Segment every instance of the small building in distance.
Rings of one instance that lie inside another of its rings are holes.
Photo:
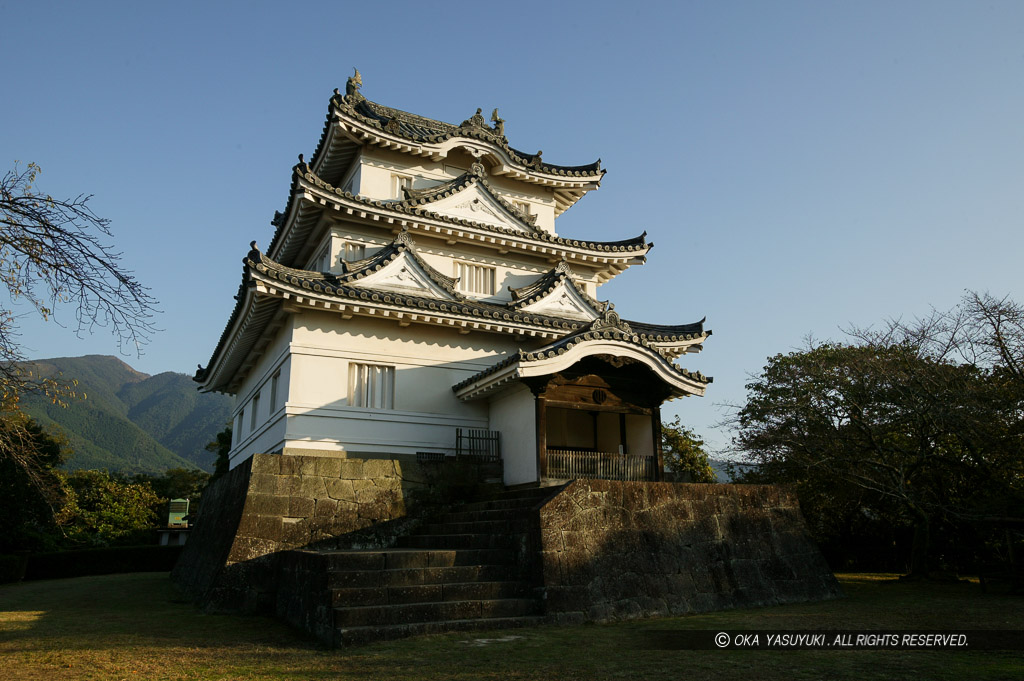
[[[251,244],[233,312],[209,363],[195,375],[201,389],[235,395],[231,467],[259,452],[357,458],[397,458],[462,453],[501,457],[505,485],[542,484],[581,477],[655,481],[661,479],[660,407],[668,399],[703,395],[711,379],[675,363],[680,356],[700,351],[710,333],[701,321],[668,326],[621,319],[610,302],[600,300],[599,288],[632,266],[644,264],[653,244],[642,234],[611,242],[559,237],[556,219],[602,182],[601,161],[579,166],[558,165],[510,146],[497,108],[487,121],[480,111],[456,125],[382,106],[363,97],[359,72],[331,98],[326,123],[313,155],[294,166],[287,206],[273,220],[274,232],[265,250]]]

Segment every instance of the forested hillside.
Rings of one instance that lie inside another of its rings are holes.
[[[175,467],[198,468],[212,472],[215,456],[203,449],[228,422],[231,400],[223,395],[200,394],[191,378],[183,374],[167,372],[152,376],[138,372],[117,357],[90,355],[82,357],[61,358],[33,361],[33,371],[69,384],[76,379],[78,398],[67,400],[67,407],[61,407],[38,395],[28,397],[24,402],[25,411],[43,425],[57,425],[67,436],[74,453],[64,467],[69,469],[98,468],[129,473],[143,472],[156,473]]]

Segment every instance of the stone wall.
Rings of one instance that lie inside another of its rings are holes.
[[[297,548],[354,548],[387,546],[399,534],[410,529],[416,521],[406,516],[407,506],[429,483],[430,471],[412,461],[257,454],[230,471],[205,492],[195,528],[171,577],[189,596],[211,610],[271,611],[275,607],[279,552]]]
[[[776,486],[685,484],[576,480],[540,509],[539,534],[542,579],[546,609],[558,621],[592,621],[684,613],[841,597],[839,586],[807,532],[794,494]]]

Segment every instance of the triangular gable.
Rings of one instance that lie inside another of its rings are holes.
[[[393,291],[415,296],[454,301],[457,297],[437,284],[420,263],[408,250],[403,249],[389,262],[376,271],[349,282],[348,285],[355,287],[364,287],[369,289]]]
[[[524,232],[532,232],[505,205],[477,182],[471,182],[463,189],[428,203],[422,204],[422,207],[431,212],[477,223]]]
[[[555,285],[544,295],[530,304],[519,308],[523,312],[590,321],[597,319],[600,315],[599,311],[595,310],[588,300],[582,296],[577,288],[571,284],[569,278],[564,278]]]

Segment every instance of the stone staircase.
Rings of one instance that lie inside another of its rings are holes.
[[[399,537],[394,548],[363,550],[317,551],[295,551],[291,554],[305,554],[309,569],[322,574],[313,578],[325,592],[317,623],[296,621],[295,613],[282,612],[286,619],[317,634],[326,643],[346,645],[452,631],[479,630],[535,625],[542,621],[542,604],[536,595],[530,557],[530,511],[561,488],[551,487],[503,492],[491,499],[457,506],[417,528],[415,533]]]

